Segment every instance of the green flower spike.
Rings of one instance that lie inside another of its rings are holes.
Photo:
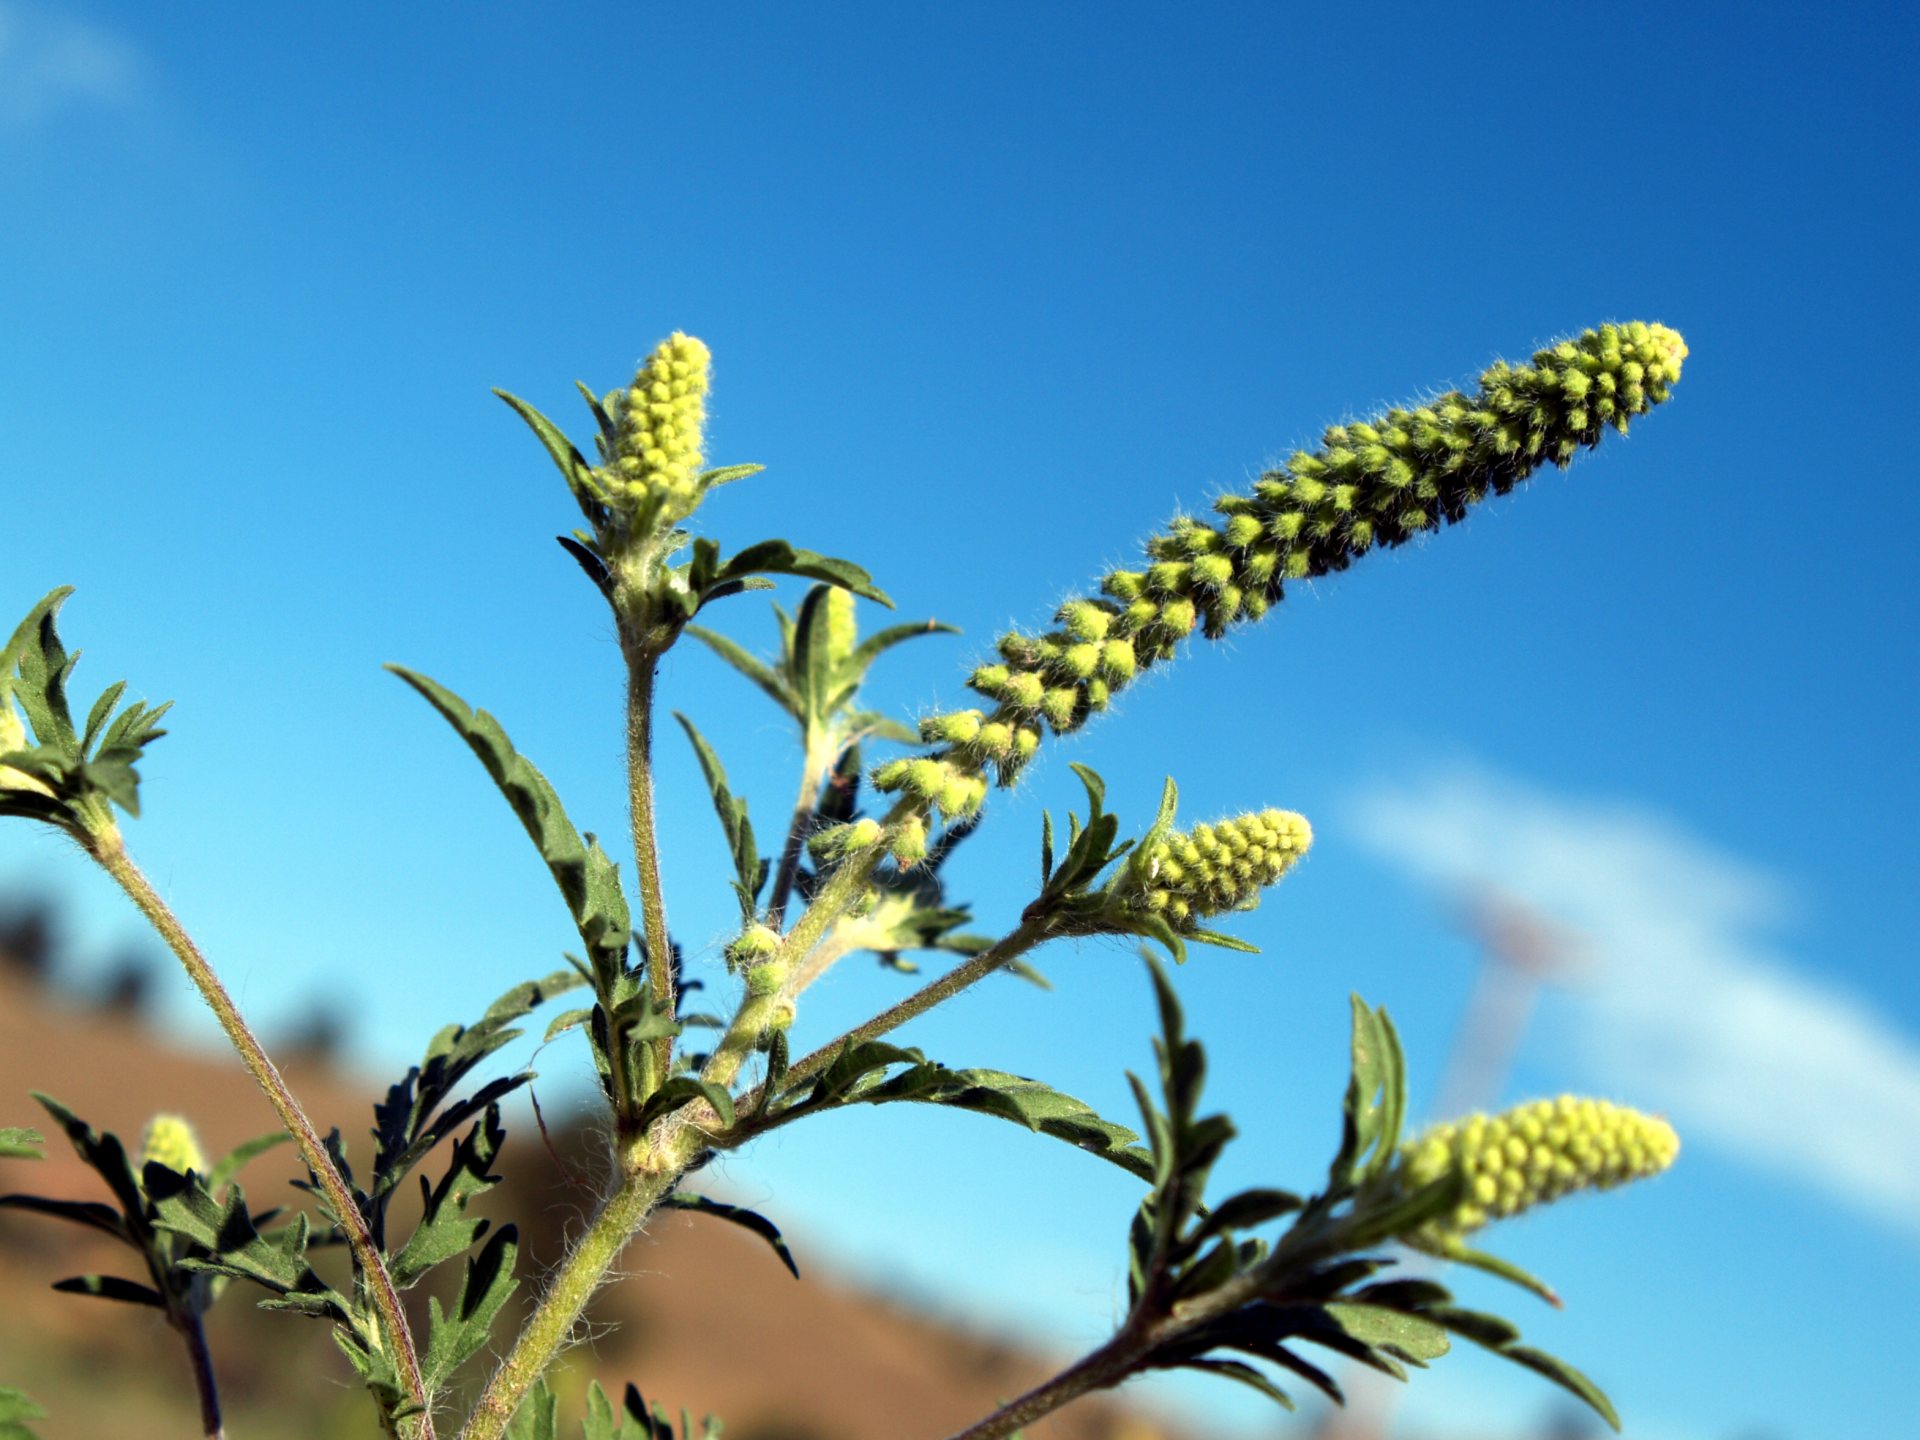
[[[1463,1198],[1455,1209],[1402,1239],[1416,1247],[1443,1254],[1459,1247],[1466,1235],[1491,1221],[1507,1218],[1579,1190],[1604,1190],[1667,1170],[1678,1154],[1679,1138],[1667,1121],[1603,1101],[1561,1095],[1559,1099],[1531,1102],[1497,1116],[1479,1114],[1431,1129],[1402,1148],[1399,1162],[1403,1186],[1414,1192],[1454,1174],[1463,1178]]]
[[[991,766],[1001,785],[1011,784],[1037,748],[1042,730],[1074,731],[1142,670],[1170,658],[1195,627],[1215,639],[1240,620],[1256,620],[1282,599],[1285,583],[1341,571],[1371,548],[1395,545],[1459,519],[1479,499],[1508,492],[1545,463],[1563,467],[1611,428],[1625,433],[1631,420],[1667,398],[1688,350],[1679,333],[1665,326],[1635,322],[1601,327],[1537,352],[1529,365],[1496,364],[1481,376],[1474,395],[1454,391],[1418,407],[1393,409],[1373,421],[1329,427],[1318,450],[1299,452],[1255,483],[1252,495],[1224,495],[1215,505],[1221,524],[1183,517],[1148,543],[1146,570],[1113,572],[1102,581],[1102,598],[1070,600],[1055,616],[1061,628],[1040,637],[1008,633],[997,643],[1001,661],[978,668],[967,683],[995,708],[931,717],[922,727],[928,741],[945,745],[932,762],[960,774],[979,775]],[[942,791],[905,769],[874,775],[875,788],[933,799]]]
[[[1203,918],[1256,906],[1262,889],[1277,882],[1310,847],[1312,835],[1307,819],[1296,813],[1272,809],[1166,834],[1145,844],[1128,866],[1110,900],[1132,915],[1144,912],[1160,916],[1179,933],[1195,934]]]
[[[699,501],[705,404],[710,378],[710,352],[702,341],[677,331],[657,347],[638,370],[630,387],[607,396],[603,406],[615,429],[603,481],[615,508],[652,511],[656,524],[670,525],[690,514]]]
[[[182,1116],[163,1113],[154,1116],[147,1125],[142,1146],[142,1163],[154,1162],[182,1175],[192,1171],[203,1176],[208,1173],[207,1162],[189,1122]]]

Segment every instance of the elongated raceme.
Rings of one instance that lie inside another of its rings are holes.
[[[967,683],[993,706],[933,716],[923,723],[923,739],[944,747],[913,770],[897,764],[873,776],[879,790],[906,790],[945,809],[945,797],[970,798],[960,780],[992,770],[1001,785],[1010,785],[1038,749],[1043,733],[1076,730],[1142,671],[1170,658],[1194,629],[1216,639],[1238,621],[1258,619],[1283,597],[1285,584],[1343,570],[1371,548],[1396,545],[1461,518],[1476,500],[1506,493],[1545,463],[1561,466],[1667,398],[1688,350],[1679,334],[1662,324],[1605,325],[1535,353],[1529,365],[1496,364],[1481,375],[1474,395],[1454,391],[1420,406],[1393,409],[1371,421],[1330,427],[1317,450],[1299,452],[1255,483],[1250,495],[1226,495],[1215,503],[1218,523],[1183,517],[1147,543],[1147,568],[1106,575],[1098,598],[1071,599],[1055,615],[1060,628],[1040,636],[1009,633],[998,639],[999,661],[978,668]]]
[[[659,344],[640,366],[630,386],[607,395],[604,406],[615,427],[609,461],[603,472],[610,503],[617,508],[647,509],[659,524],[670,524],[688,515],[699,502],[706,397],[710,382],[710,352],[702,341],[677,331]]]
[[[1600,1100],[1566,1096],[1529,1103],[1495,1116],[1480,1114],[1435,1127],[1402,1148],[1400,1180],[1410,1193],[1454,1174],[1464,1179],[1463,1198],[1454,1210],[1404,1240],[1440,1252],[1481,1226],[1581,1190],[1603,1190],[1660,1173],[1672,1164],[1680,1149],[1677,1134],[1665,1120]]]
[[[1255,906],[1261,890],[1280,880],[1311,844],[1311,828],[1304,817],[1296,813],[1269,809],[1169,834],[1151,843],[1129,867],[1110,899],[1124,909],[1158,914],[1177,930],[1190,934],[1203,918]]]
[[[142,1146],[142,1162],[156,1162],[181,1175],[191,1171],[206,1176],[207,1162],[189,1122],[184,1117],[163,1112],[151,1118],[146,1129]]]

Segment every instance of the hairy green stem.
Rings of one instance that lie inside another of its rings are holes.
[[[316,1130],[196,944],[127,853],[118,831],[110,824],[89,832],[88,852],[125,891],[178,958],[294,1142],[340,1224],[379,1316],[383,1342],[388,1346],[408,1398],[421,1409],[407,1424],[408,1432],[418,1440],[433,1440],[434,1432],[415,1347],[399,1295],[351,1191],[326,1150]]]
[[[548,1368],[626,1244],[640,1228],[657,1201],[677,1180],[681,1167],[670,1164],[664,1169],[625,1169],[619,1183],[553,1277],[506,1358],[499,1365],[467,1419],[458,1440],[499,1440],[528,1391]]]
[[[652,648],[633,647],[628,650],[627,728],[629,789],[632,833],[647,958],[648,981],[656,1011],[669,1016],[674,1013],[671,940],[668,932],[655,819],[655,802],[651,756],[655,681],[660,653]],[[671,1036],[651,1041],[655,1084],[669,1073],[672,1044]]]

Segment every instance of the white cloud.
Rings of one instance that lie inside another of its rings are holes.
[[[0,129],[29,129],[74,108],[125,105],[137,96],[144,66],[131,44],[92,23],[37,5],[0,0]]]
[[[1788,886],[1651,811],[1555,796],[1476,768],[1455,768],[1410,786],[1373,788],[1360,798],[1357,815],[1364,840],[1426,881],[1451,888],[1494,885],[1582,932],[1594,963],[1578,979],[1576,1020],[1586,1060],[1623,1098],[1668,1112],[1687,1139],[1717,1144],[1755,1164],[1800,1180],[1920,1237],[1920,1167],[1913,1148],[1920,1133],[1920,1046],[1854,996],[1803,971],[1768,946],[1764,933],[1791,911]]]

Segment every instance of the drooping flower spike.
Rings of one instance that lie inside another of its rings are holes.
[[[1074,598],[1057,611],[1058,629],[1039,637],[1010,632],[998,640],[999,661],[978,668],[967,683],[994,706],[937,715],[923,723],[923,739],[944,748],[912,770],[896,764],[873,776],[876,789],[906,791],[951,813],[948,801],[978,808],[972,781],[991,769],[1001,785],[1010,785],[1038,749],[1043,731],[1074,731],[1144,670],[1171,657],[1194,629],[1216,639],[1238,621],[1258,619],[1280,600],[1287,582],[1338,572],[1375,546],[1391,547],[1463,517],[1471,503],[1507,492],[1547,462],[1565,468],[1577,454],[1666,399],[1688,351],[1680,335],[1664,325],[1605,325],[1535,353],[1529,365],[1496,364],[1481,375],[1475,394],[1452,392],[1420,406],[1393,409],[1372,421],[1330,427],[1317,450],[1299,452],[1255,483],[1252,495],[1226,495],[1215,503],[1219,524],[1183,517],[1148,542],[1146,569],[1106,575],[1099,598]]]

